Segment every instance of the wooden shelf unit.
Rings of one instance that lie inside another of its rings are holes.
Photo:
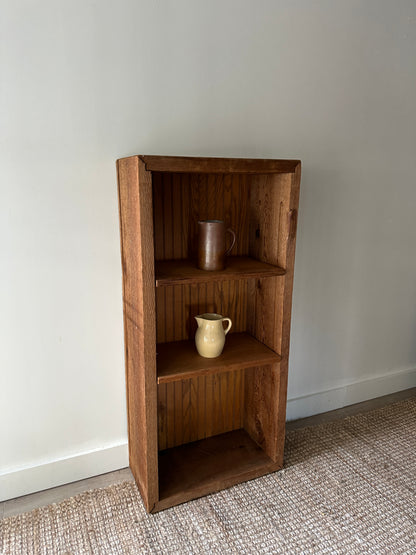
[[[155,512],[281,468],[283,455],[292,287],[300,177],[300,161],[274,160],[132,156],[117,161],[119,189],[127,397],[130,465],[148,512]],[[205,272],[196,268],[197,221],[201,219],[220,219],[236,232],[237,242],[224,272]],[[233,325],[221,357],[207,360],[199,356],[194,348],[195,316],[205,312],[218,312],[232,319]]]

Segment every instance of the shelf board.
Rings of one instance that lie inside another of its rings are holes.
[[[204,283],[214,280],[219,281],[234,279],[245,279],[267,277],[280,276],[286,273],[283,268],[266,263],[260,261],[247,256],[236,256],[227,258],[227,266],[225,270],[219,271],[210,271],[200,270],[193,261],[183,260],[155,261],[156,286]]]
[[[235,173],[254,174],[281,173],[293,173],[300,164],[299,160],[252,159],[230,158],[183,157],[175,156],[167,156],[139,155],[138,158],[144,162],[147,171],[165,172],[174,173]]]
[[[154,512],[215,492],[241,482],[249,480],[279,469],[279,464],[275,462],[253,441],[245,430],[241,429],[165,450],[159,453],[159,501],[154,508]]]
[[[184,341],[165,343],[158,343],[157,348],[157,380],[159,384],[169,382],[182,380],[204,375],[272,364],[280,362],[280,356],[250,335],[246,333],[236,333],[227,335],[223,352],[219,357],[210,359],[199,356],[193,341]]]

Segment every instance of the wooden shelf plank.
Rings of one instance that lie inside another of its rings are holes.
[[[155,262],[156,285],[157,287],[169,285],[188,284],[193,284],[213,281],[221,281],[233,279],[243,279],[269,277],[285,275],[285,270],[280,267],[265,263],[247,256],[228,257],[226,269],[221,271],[209,271],[201,270],[196,267],[195,263],[189,260],[179,260],[159,261]]]
[[[147,171],[178,173],[235,173],[254,174],[281,173],[293,173],[300,164],[299,160],[252,159],[232,158],[214,158],[192,157],[168,156],[139,155],[139,158],[145,163]]]
[[[157,348],[157,380],[159,384],[169,382],[182,380],[204,375],[278,363],[282,360],[280,356],[250,335],[246,333],[235,333],[227,336],[223,352],[219,357],[210,359],[199,356],[193,341],[183,341],[167,343],[158,343]]]
[[[202,440],[159,452],[159,500],[152,513],[220,490],[241,482],[252,479],[279,469],[280,465],[272,460],[250,437],[245,430],[239,429]]]

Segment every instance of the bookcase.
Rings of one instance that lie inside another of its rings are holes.
[[[295,160],[233,159],[137,155],[117,160],[122,265],[125,353],[130,466],[148,512],[156,512],[279,469],[283,466],[287,380],[293,275],[301,163]],[[236,232],[237,241],[224,271],[203,271],[196,267],[197,221],[205,219],[222,220]],[[213,311],[231,318],[234,326],[227,336],[223,353],[218,358],[207,359],[198,355],[194,342],[196,328],[195,315]]]

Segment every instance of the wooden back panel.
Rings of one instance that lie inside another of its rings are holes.
[[[229,280],[231,281],[214,282],[186,285],[163,286],[156,289],[157,325],[157,342],[161,343],[188,339],[194,341],[197,325],[194,317],[205,312],[215,312],[231,318],[233,323],[232,333],[247,331],[247,300],[248,282],[244,280]]]
[[[244,412],[244,369],[235,371],[196,377],[181,381],[158,384],[159,449],[161,450],[227,432],[233,430],[242,428],[244,424],[243,416]]]
[[[222,220],[235,231],[238,240],[231,254],[238,255],[248,255],[248,234],[249,230],[248,221],[248,201],[249,195],[248,176],[241,174],[202,174],[162,173],[154,172],[153,178],[154,221],[155,241],[155,260],[195,259],[197,235],[197,220],[212,219]]]

